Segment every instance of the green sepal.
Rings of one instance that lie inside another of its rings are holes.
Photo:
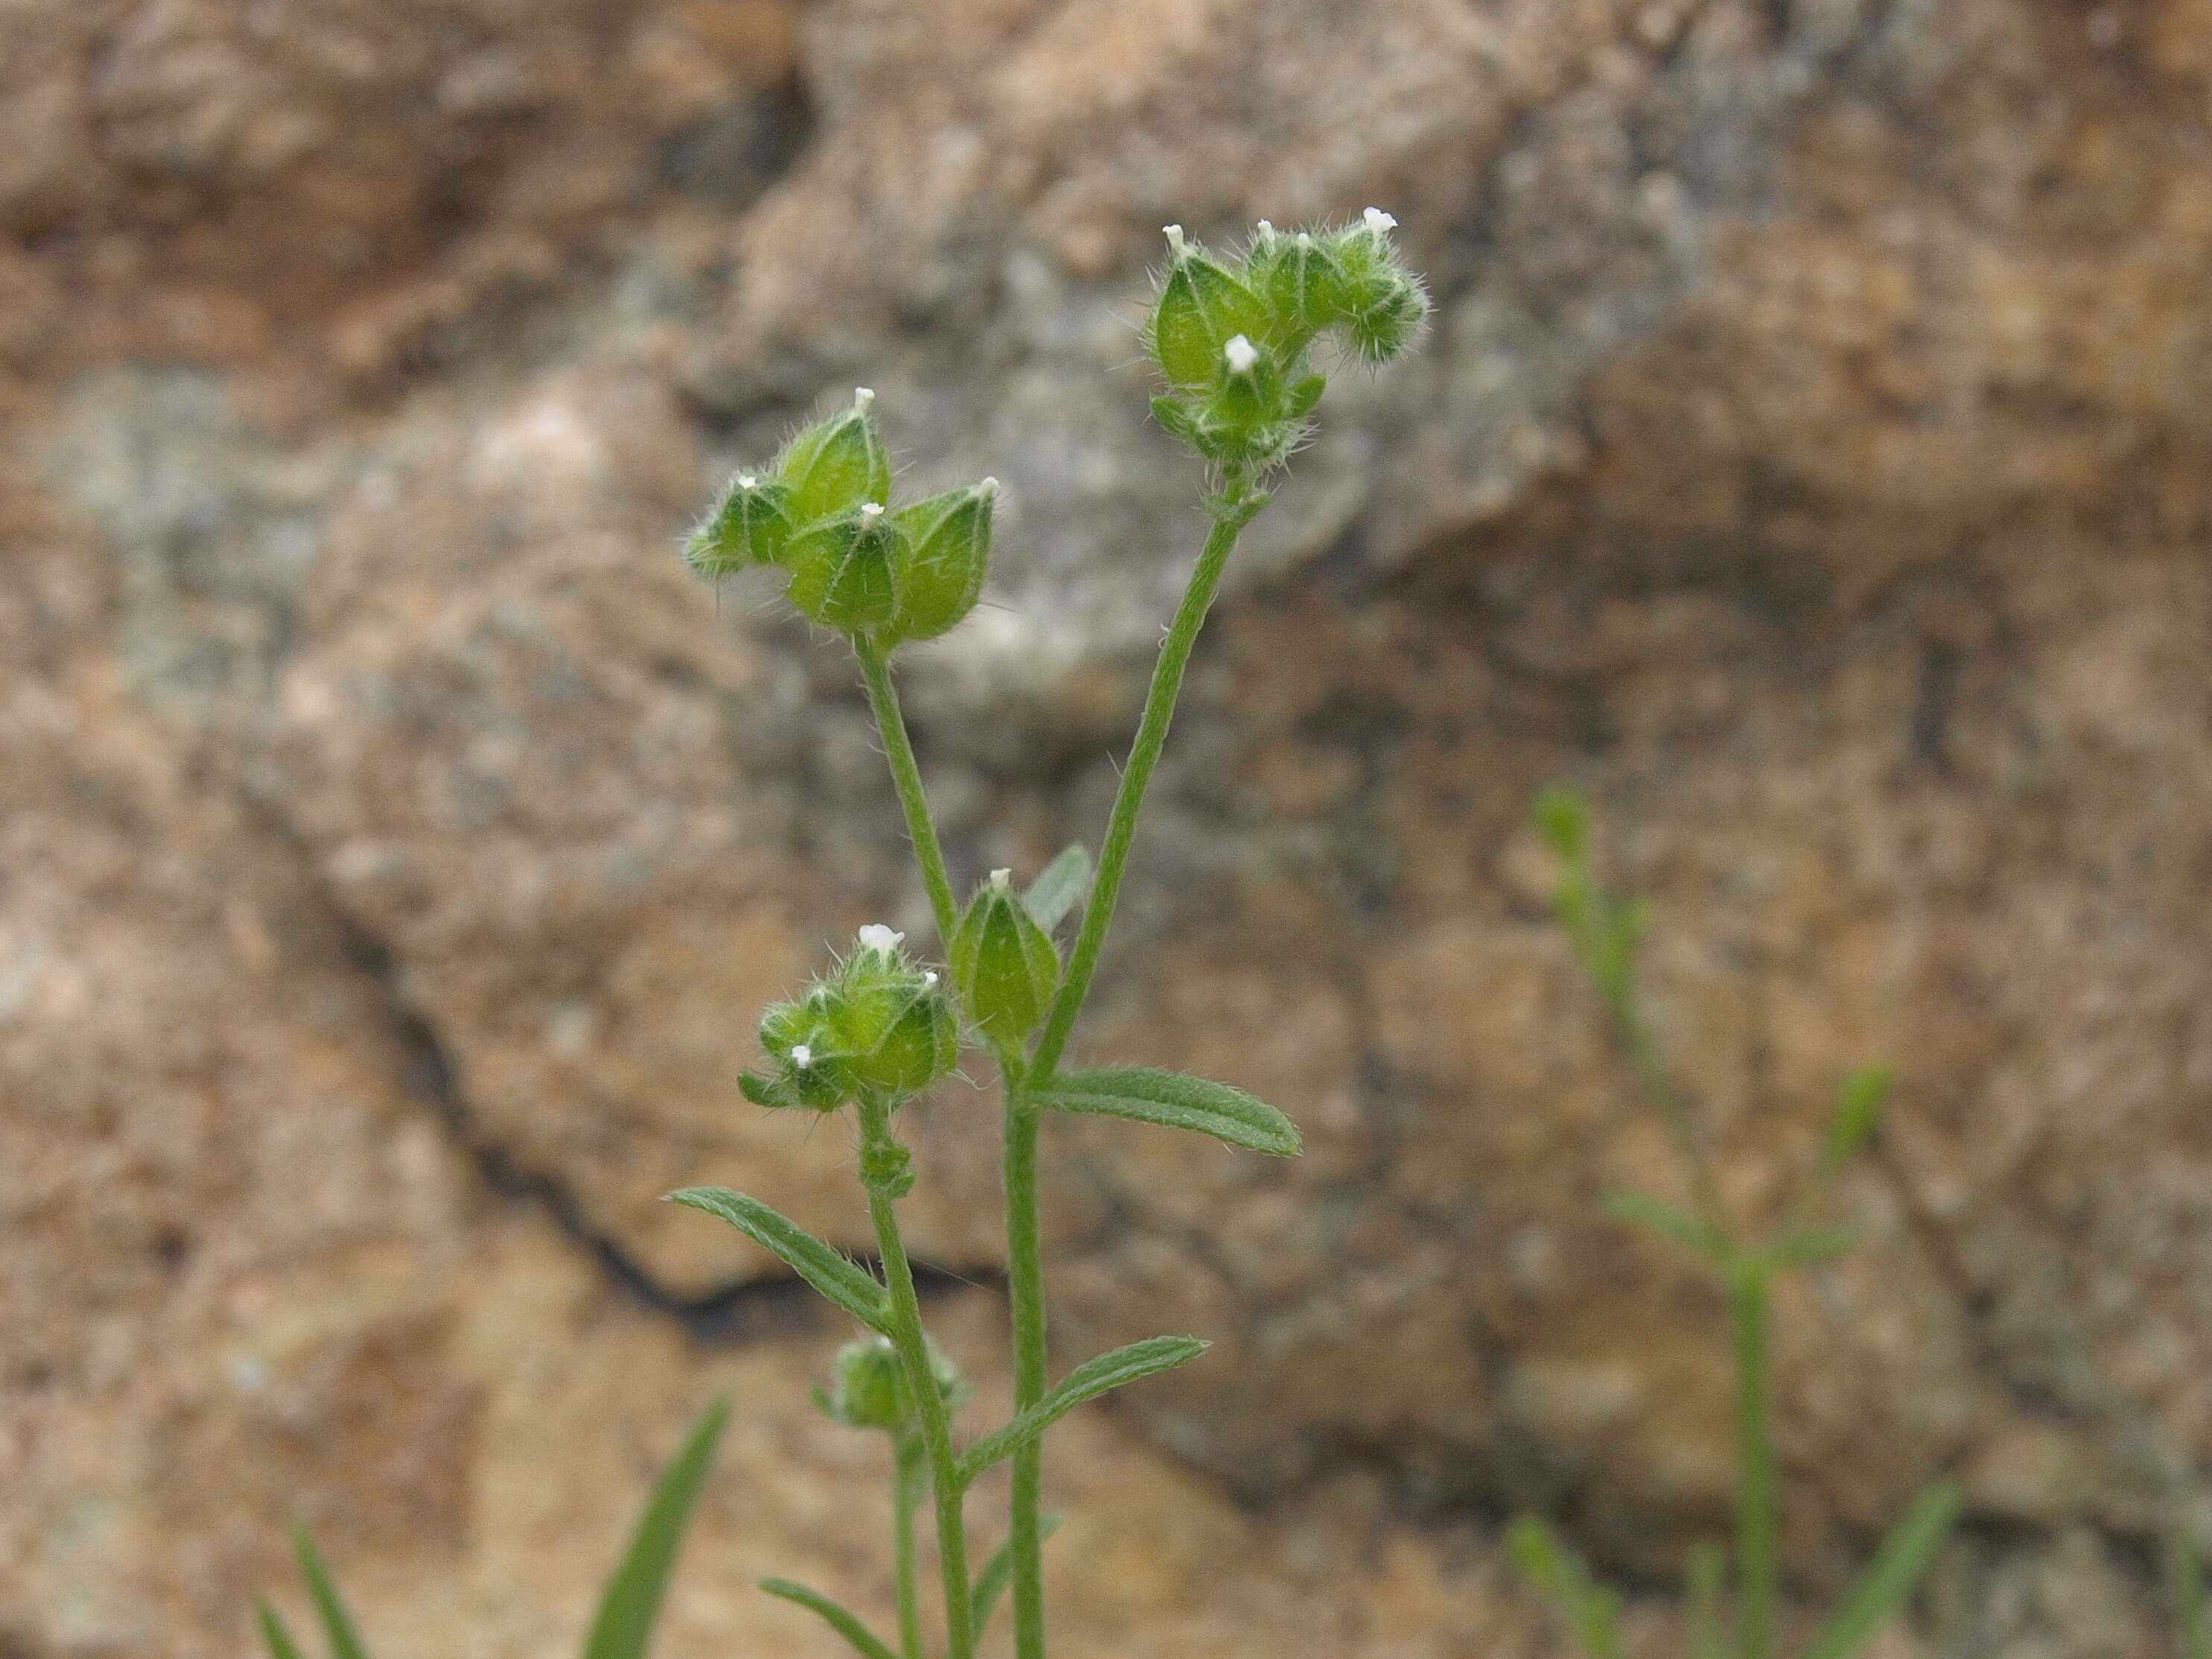
[[[1201,434],[1197,416],[1186,404],[1175,397],[1162,395],[1151,398],[1151,409],[1153,417],[1169,434],[1190,447],[1200,448]]]
[[[974,1580],[970,1599],[972,1627],[980,1638],[1011,1580],[1013,1565],[1012,1544],[1010,1540],[997,1547]],[[1039,1517],[1038,1534],[1040,1540],[1049,1537],[1060,1526],[1060,1516],[1047,1513]]]
[[[895,516],[898,532],[897,609],[889,630],[892,641],[928,639],[942,635],[968,616],[978,601],[986,578],[991,550],[996,479],[986,478],[977,484],[940,494],[900,510]]]
[[[1285,409],[1289,419],[1293,422],[1303,422],[1318,404],[1326,389],[1326,377],[1318,372],[1304,375],[1291,386],[1285,399]]]
[[[835,1380],[831,1390],[813,1389],[815,1401],[825,1414],[845,1426],[901,1433],[911,1427],[917,1415],[899,1355],[886,1338],[861,1338],[843,1346],[836,1355]],[[948,1414],[956,1413],[972,1394],[971,1386],[933,1339],[924,1337],[933,1376]]]
[[[666,1200],[721,1218],[787,1265],[826,1298],[872,1329],[888,1335],[890,1320],[889,1294],[882,1284],[858,1265],[763,1203],[726,1188],[693,1188],[667,1194]]]
[[[368,1652],[351,1616],[313,1542],[304,1529],[295,1529],[294,1537],[295,1553],[333,1659],[368,1659]]]
[[[1963,1506],[1964,1492],[1954,1482],[1940,1481],[1925,1489],[1887,1536],[1875,1556],[1803,1652],[1803,1659],[1855,1659],[1908,1602],[1953,1530]]]
[[[792,524],[803,527],[822,519],[855,511],[864,504],[888,505],[891,478],[888,457],[872,415],[873,392],[858,388],[852,406],[811,424],[794,435],[779,453],[773,470],[776,479],[788,491],[787,504]]]
[[[726,575],[750,566],[777,562],[783,555],[792,527],[789,490],[782,483],[747,473],[732,477],[705,520],[688,539],[684,551],[686,562],[697,574],[712,579]]]
[[[1296,1156],[1302,1145],[1297,1129],[1281,1112],[1243,1091],[1211,1080],[1157,1068],[1125,1067],[1072,1073],[1054,1077],[1044,1089],[1024,1097],[1042,1109],[1073,1114],[1104,1115],[1204,1133],[1231,1146],[1281,1157]]]
[[[1270,310],[1268,343],[1287,355],[1303,349],[1317,334],[1342,322],[1347,314],[1348,293],[1344,273],[1331,240],[1304,232],[1285,234],[1269,228],[1256,239],[1248,263],[1247,282]]]
[[[1049,934],[1088,894],[1093,873],[1092,863],[1086,848],[1079,843],[1072,843],[1054,858],[1022,896],[1022,902],[1039,927]]]
[[[988,1041],[998,1043],[1019,1043],[1042,1021],[1059,986],[1060,964],[1056,945],[1010,888],[1007,871],[997,871],[980,887],[957,925],[949,955],[951,969],[965,1012]]]
[[[1169,229],[1172,258],[1144,332],[1146,349],[1170,384],[1182,390],[1200,390],[1212,385],[1226,342],[1240,334],[1256,340],[1267,333],[1268,311],[1240,278],[1201,248],[1183,240],[1179,226]]]
[[[994,1464],[1037,1438],[1054,1423],[1076,1407],[1118,1387],[1185,1364],[1204,1352],[1207,1344],[1190,1337],[1158,1337],[1124,1346],[1076,1368],[1036,1405],[974,1443],[960,1459],[957,1473],[963,1489]]]
[[[1389,362],[1407,352],[1425,331],[1431,305],[1419,282],[1401,272],[1395,281],[1383,286],[1353,309],[1343,332],[1352,349],[1366,361],[1378,364]]]
[[[890,625],[899,612],[899,574],[904,557],[902,532],[877,501],[869,501],[816,521],[791,537],[783,560],[792,573],[786,596],[810,620],[842,633],[873,632]]]
[[[830,1023],[860,1086],[899,1097],[919,1092],[951,1071],[957,1059],[957,1020],[938,975],[914,968],[902,955],[862,951],[830,984],[836,993]]]
[[[710,1404],[655,1483],[621,1560],[605,1587],[582,1651],[584,1659],[644,1659],[665,1591],[729,1413],[729,1400],[721,1396]]]
[[[759,1588],[767,1594],[805,1607],[818,1615],[864,1659],[898,1659],[891,1649],[866,1629],[857,1616],[827,1596],[792,1581],[778,1578],[759,1580]]]

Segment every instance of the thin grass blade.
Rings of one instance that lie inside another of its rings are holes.
[[[729,1401],[724,1397],[712,1403],[655,1484],[622,1561],[606,1584],[584,1649],[585,1659],[644,1659],[658,1611],[696,1501],[710,1466],[728,1413]]]

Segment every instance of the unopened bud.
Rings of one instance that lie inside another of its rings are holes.
[[[792,438],[776,460],[775,476],[789,492],[789,512],[793,526],[805,527],[817,520],[851,511],[865,503],[885,501],[890,487],[890,463],[871,411],[875,394],[867,388],[859,388],[851,407],[811,424]]]
[[[956,927],[950,953],[951,972],[967,1014],[992,1042],[1019,1043],[1041,1023],[1059,986],[1060,966],[1056,946],[1012,890],[1009,871],[999,870],[978,890]]]
[[[702,521],[687,540],[683,554],[688,565],[700,575],[716,579],[751,565],[775,562],[782,556],[790,532],[789,492],[779,483],[763,483],[754,474],[742,472],[731,481]]]
[[[861,947],[833,982],[838,993],[837,1030],[851,1052],[853,1069],[862,1085],[894,1097],[920,1091],[951,1071],[957,1060],[957,1029],[953,1010],[933,975],[917,969],[900,951],[901,936],[878,924],[862,931]]]
[[[896,573],[897,609],[888,633],[891,641],[937,637],[968,616],[979,599],[989,564],[997,480],[988,477],[973,487],[945,492],[902,509],[896,515],[900,563]]]
[[[812,621],[846,634],[872,633],[891,622],[897,611],[897,575],[902,537],[896,521],[887,517],[879,504],[871,501],[840,515],[819,521],[794,535],[787,544],[784,561],[793,574],[786,593],[793,605]]]

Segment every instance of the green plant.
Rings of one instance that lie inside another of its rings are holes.
[[[1170,253],[1145,330],[1146,348],[1167,387],[1152,404],[1155,419],[1205,463],[1209,532],[1163,642],[1097,859],[1071,847],[1019,891],[1006,870],[990,872],[964,906],[957,902],[890,670],[897,647],[946,631],[977,602],[989,555],[997,483],[990,478],[898,508],[869,392],[795,434],[771,465],[738,473],[685,545],[686,562],[708,579],[759,566],[779,569],[795,609],[845,639],[856,656],[937,929],[941,968],[908,954],[902,934],[874,926],[799,1000],[769,1008],[758,1027],[766,1067],[740,1080],[746,1098],[770,1110],[853,1111],[859,1133],[859,1173],[883,1271],[879,1278],[753,1199],[723,1189],[687,1188],[671,1198],[733,1224],[873,1334],[842,1364],[831,1413],[890,1436],[901,1654],[923,1659],[909,1518],[926,1494],[933,1502],[949,1659],[973,1659],[976,1631],[1003,1586],[1011,1586],[1018,1655],[1042,1659],[1041,1439],[1051,1424],[1085,1400],[1195,1358],[1205,1345],[1177,1335],[1130,1344],[1049,1382],[1037,1194],[1039,1128],[1049,1113],[1113,1116],[1209,1134],[1232,1146],[1282,1156],[1298,1150],[1296,1129],[1275,1109],[1227,1085],[1145,1067],[1065,1071],[1060,1065],[1105,945],[1146,787],[1159,759],[1188,661],[1233,548],[1306,436],[1325,385],[1311,349],[1326,336],[1347,356],[1381,363],[1410,349],[1425,324],[1426,297],[1398,258],[1389,216],[1373,210],[1346,228],[1285,234],[1262,222],[1242,259],[1214,255],[1169,227]],[[962,1448],[951,1431],[959,1396],[926,1336],[896,1207],[915,1178],[893,1128],[898,1109],[950,1070],[963,1041],[989,1054],[1002,1085],[1003,1179],[1016,1414]],[[1002,1459],[1012,1466],[1007,1536],[1002,1552],[971,1579],[963,1499],[977,1476]],[[770,1590],[814,1609],[867,1659],[895,1651],[827,1596],[774,1580]],[[1061,927],[1079,909],[1080,923],[1063,951]]]
[[[2165,1564],[2167,1590],[2176,1620],[2179,1649],[2184,1659],[2212,1659],[2212,1614],[2208,1614],[2208,1597],[2202,1547],[2194,1534],[2185,1529],[2173,1534],[2167,1541]]]
[[[1734,1559],[1711,1543],[1692,1553],[1686,1578],[1691,1659],[1773,1659],[1779,1589],[1771,1334],[1773,1285],[1779,1276],[1834,1259],[1853,1245],[1850,1231],[1820,1220],[1836,1177],[1875,1133],[1891,1079],[1883,1069],[1864,1067],[1843,1080],[1822,1150],[1778,1233],[1763,1240],[1743,1237],[1727,1217],[1687,1103],[1671,1082],[1638,991],[1634,955],[1649,924],[1644,907],[1606,890],[1595,877],[1589,810],[1579,796],[1553,789],[1536,803],[1537,828],[1562,865],[1555,908],[1644,1094],[1664,1115],[1687,1173],[1690,1200],[1686,1206],[1632,1191],[1609,1196],[1611,1213],[1689,1252],[1720,1286],[1728,1309],[1736,1389],[1736,1507]],[[1940,1480],[1922,1492],[1802,1653],[1803,1659],[1845,1659],[1862,1651],[1911,1597],[1955,1522],[1962,1496],[1954,1484]],[[1619,1659],[1619,1598],[1543,1521],[1525,1516],[1512,1527],[1508,1543],[1522,1575],[1569,1624],[1589,1659]],[[1733,1566],[1734,1629],[1722,1619]]]
[[[582,1651],[584,1659],[641,1659],[648,1650],[652,1629],[693,1507],[711,1464],[727,1414],[727,1400],[718,1400],[708,1409],[658,1480],[619,1564],[605,1587]],[[303,1530],[294,1535],[299,1565],[332,1659],[368,1659],[368,1650],[328,1569],[309,1536]],[[270,1659],[301,1659],[301,1650],[273,1607],[265,1601],[257,1605],[257,1620]]]

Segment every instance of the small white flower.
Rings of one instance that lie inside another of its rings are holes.
[[[1274,228],[1270,221],[1263,218],[1257,221],[1255,228],[1258,234],[1262,240],[1274,235]]]
[[[1012,874],[1011,868],[999,868],[989,872],[989,881],[994,891],[1003,892],[1008,890]]]
[[[1170,245],[1171,258],[1178,261],[1182,258],[1186,252],[1186,240],[1183,228],[1179,224],[1169,224],[1163,227],[1163,231]]]
[[[1302,231],[1297,236],[1296,242],[1298,248],[1303,251],[1311,249],[1314,244],[1310,233]]]
[[[933,988],[939,983],[939,975],[934,970],[927,970],[923,975],[923,984],[926,988]]]
[[[1363,218],[1367,228],[1378,234],[1384,234],[1396,228],[1397,222],[1394,216],[1376,208],[1370,206],[1364,210]]]
[[[749,490],[757,487],[757,481],[756,474],[743,473],[738,475],[737,482],[739,488]]]
[[[884,515],[885,509],[880,503],[866,502],[860,507],[860,516],[863,526],[872,525]]]
[[[1258,360],[1258,352],[1246,336],[1239,334],[1231,337],[1224,347],[1224,357],[1231,372],[1240,374],[1249,373]]]
[[[790,1053],[791,1062],[798,1069],[805,1069],[811,1066],[812,1056],[811,1047],[804,1042],[793,1045]]]
[[[871,387],[855,387],[854,397],[854,410],[863,414],[867,412],[876,398],[876,393]]]
[[[888,953],[895,951],[902,942],[905,934],[882,924],[868,924],[859,929],[858,937],[860,948]]]
[[[1000,482],[994,477],[986,476],[976,486],[977,493],[986,500],[993,499],[1000,489]]]

